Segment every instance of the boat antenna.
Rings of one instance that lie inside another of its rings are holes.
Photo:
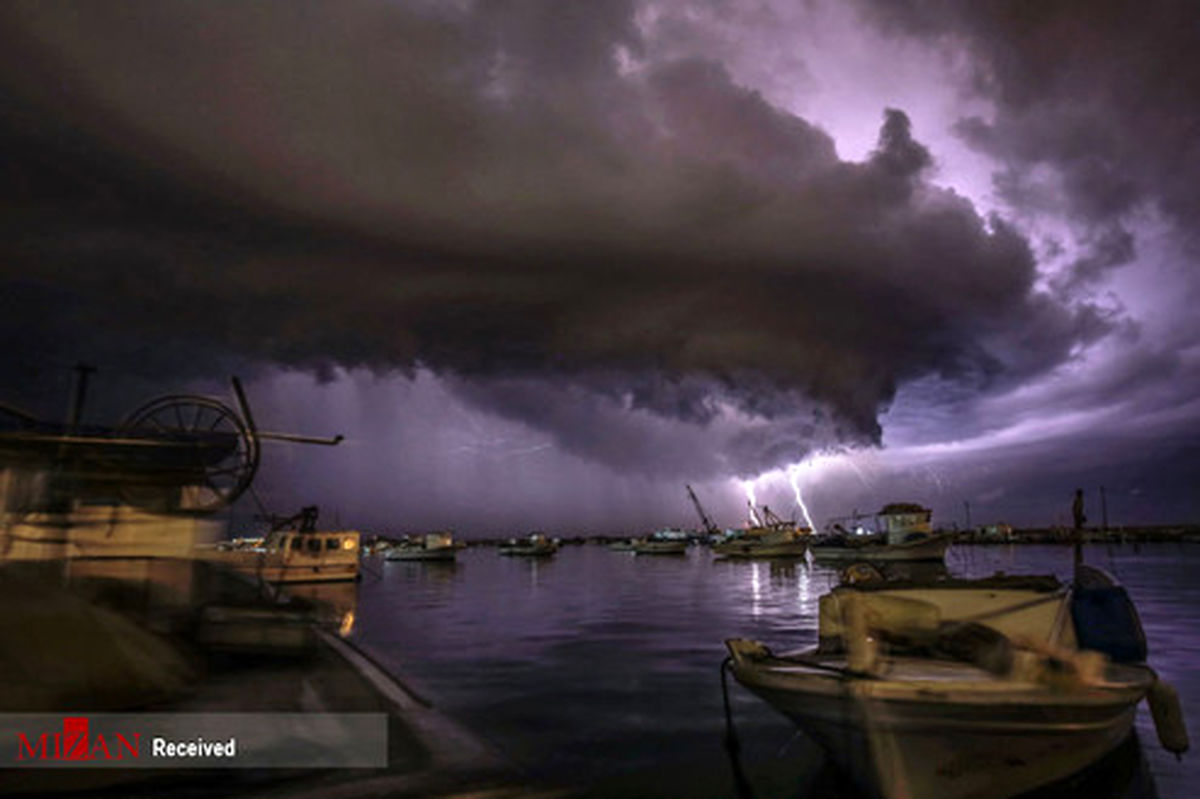
[[[1074,566],[1076,573],[1083,564],[1083,526],[1086,520],[1084,513],[1083,491],[1078,487],[1075,492],[1072,508],[1074,535],[1073,533]]]

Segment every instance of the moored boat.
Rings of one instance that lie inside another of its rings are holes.
[[[544,534],[534,532],[522,539],[512,538],[499,548],[499,553],[504,556],[531,557],[549,557],[554,555],[557,551],[559,545]]]
[[[805,556],[811,536],[811,528],[781,519],[764,506],[762,521],[738,531],[712,546],[713,552],[719,556],[735,559],[774,558],[796,558]]]
[[[415,539],[408,539],[389,548],[384,555],[387,560],[415,561],[455,561],[459,545],[454,542],[452,534],[447,532],[431,533]]]
[[[825,537],[821,540],[814,540],[810,549],[815,560],[826,561],[854,562],[863,561],[942,561],[953,539],[950,533],[927,536],[891,544],[879,536],[863,537],[867,539]]]
[[[741,535],[721,542],[712,546],[713,552],[722,557],[732,559],[780,558],[803,558],[808,547],[807,534],[800,531],[784,531],[773,531],[759,535]]]
[[[834,532],[814,538],[810,548],[814,559],[832,561],[939,561],[944,559],[945,553],[953,538],[952,533],[934,533],[931,524],[931,510],[912,503],[892,503],[884,507],[876,516],[878,529],[869,531],[856,524],[852,532],[838,524],[834,524]],[[856,523],[860,517],[851,517]]]
[[[981,580],[940,580],[927,583],[869,580],[841,586],[820,599],[819,647],[808,652],[776,655],[760,643],[738,639],[727,641],[734,678],[788,717],[826,749],[832,759],[870,795],[884,799],[995,799],[1013,796],[1076,773],[1117,747],[1129,735],[1138,702],[1149,695],[1163,745],[1177,752],[1188,748],[1174,693],[1145,663],[1145,641],[1136,613],[1125,592],[1101,571],[1081,566],[1073,586],[1063,586],[1053,577],[994,577]],[[853,576],[879,577],[870,566],[852,569]]]
[[[635,539],[631,542],[632,551],[639,555],[686,555],[688,543],[686,534],[681,531],[667,530],[661,530],[653,533],[643,538]]]
[[[287,519],[278,520],[259,546],[226,549],[216,548],[197,548],[198,557],[226,566],[263,582],[271,584],[357,580],[359,573],[360,532],[352,530],[324,531],[315,529],[319,510],[314,505]]]

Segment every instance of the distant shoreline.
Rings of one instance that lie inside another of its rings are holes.
[[[1070,527],[1044,527],[1014,528],[997,532],[995,526],[971,530],[941,530],[937,531],[954,535],[954,545],[982,545],[987,546],[1025,544],[1070,546],[1074,543],[1074,531]],[[1096,527],[1084,528],[1082,542],[1111,544],[1132,543],[1200,543],[1200,524],[1111,526],[1106,530]],[[550,537],[557,538],[562,545],[578,545],[589,544],[606,545],[629,540],[630,534],[574,535],[557,536],[552,532],[546,532]],[[459,539],[461,543],[469,547],[495,547],[507,543],[512,536]],[[693,537],[698,540],[705,535],[697,530]],[[394,540],[393,536],[378,536],[380,540]]]
[[[1106,529],[1095,527],[1083,528],[1083,543],[1150,543],[1155,542],[1200,543],[1200,525],[1183,525],[1124,526],[1120,527],[1111,526]],[[1042,528],[1015,528],[1004,534],[989,533],[982,530],[953,531],[956,544],[1051,544],[1072,545],[1075,541],[1074,529],[1063,527]]]

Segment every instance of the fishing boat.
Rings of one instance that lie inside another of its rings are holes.
[[[419,561],[455,561],[459,545],[454,542],[452,534],[447,532],[430,533],[415,539],[407,539],[392,547],[387,550],[385,556],[386,560]]]
[[[687,535],[684,531],[672,530],[660,530],[642,538],[634,539],[631,543],[633,553],[640,555],[681,555],[686,554],[688,544]]]
[[[511,539],[499,548],[499,553],[504,556],[533,557],[551,557],[557,552],[558,544],[544,534],[535,532],[523,538],[515,538]]]
[[[858,524],[863,517],[856,515],[835,521],[832,532],[814,539],[810,548],[815,561],[941,561],[952,540],[952,533],[934,533],[931,524],[932,510],[913,503],[893,503],[886,505],[876,516],[875,530],[869,530]],[[840,522],[851,520],[853,529],[848,531]]]
[[[713,552],[719,556],[732,559],[777,558],[796,558],[805,556],[811,536],[811,529],[792,521],[785,521],[772,512],[767,506],[763,506],[761,520],[755,515],[757,523],[735,532],[712,547]]]
[[[203,547],[197,549],[197,556],[220,564],[269,584],[339,581],[354,581],[359,575],[360,532],[352,530],[322,531],[316,529],[318,506],[308,506],[292,517],[272,520],[272,528],[259,546],[228,549]]]
[[[1070,776],[1103,757],[1128,737],[1139,701],[1148,698],[1162,745],[1178,754],[1189,747],[1176,693],[1146,665],[1146,643],[1135,609],[1124,590],[1101,570],[1080,565],[1073,585],[1064,586],[1054,577],[995,576],[979,580],[944,579],[932,582],[887,582],[867,563],[848,569],[850,581],[820,599],[819,645],[811,651],[777,655],[761,643],[740,639],[727,640],[727,665],[737,681],[776,708],[819,743],[864,792],[879,799],[1003,799]]]

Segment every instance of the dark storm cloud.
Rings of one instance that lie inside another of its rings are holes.
[[[919,0],[865,3],[875,19],[891,29],[938,41],[947,48],[968,52],[974,66],[974,89],[995,102],[994,118],[968,117],[957,126],[967,143],[1000,159],[1007,166],[996,182],[1000,193],[1017,207],[1045,210],[1055,204],[1083,227],[1094,253],[1079,262],[1073,276],[1084,281],[1133,257],[1128,228],[1131,213],[1148,204],[1166,216],[1195,248],[1195,220],[1200,217],[1200,36],[1195,3],[1166,0],[1149,4],[1120,0],[1082,3],[1059,0],[1029,4]],[[1054,171],[1053,185],[1047,182],[1046,167]]]
[[[619,474],[655,475],[699,479],[734,476],[749,478],[799,459],[811,451],[851,442],[870,443],[863,431],[840,424],[803,395],[763,385],[752,374],[736,385],[723,385],[696,376],[677,381],[644,375],[576,375],[573,382],[555,381],[543,377],[497,378],[484,383],[459,378],[448,381],[448,387],[457,399],[497,415],[550,431],[563,452],[607,465]]]
[[[189,376],[245,361],[327,370],[335,365],[388,371],[424,367],[447,376],[472,404],[552,432],[567,450],[619,467],[639,459],[671,473],[744,473],[791,460],[835,440],[878,441],[878,414],[903,382],[933,374],[949,380],[1019,380],[1046,370],[1106,330],[1107,321],[1093,308],[1068,308],[1034,290],[1035,262],[1023,237],[1001,219],[982,219],[966,199],[925,179],[932,159],[901,110],[883,110],[878,149],[863,162],[841,162],[827,133],[735,83],[720,62],[698,59],[645,62],[630,3],[482,3],[473,5],[256,3],[252,5],[123,4],[119,15],[97,6],[46,3],[5,5],[2,139],[10,160],[3,183],[5,349],[62,361],[83,357],[150,374]],[[663,437],[679,421],[713,427],[740,415],[744,425],[721,432],[719,451],[697,460],[707,436]]]

